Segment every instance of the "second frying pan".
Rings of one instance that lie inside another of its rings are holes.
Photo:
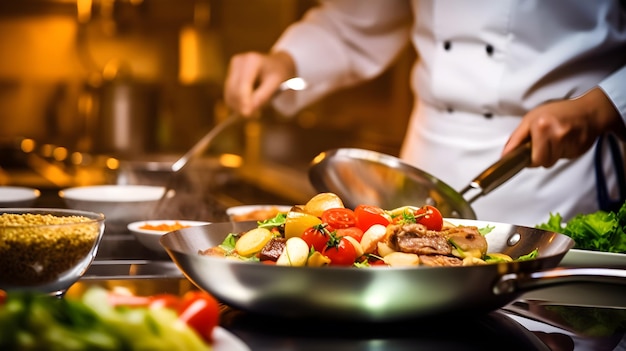
[[[353,208],[360,204],[369,204],[389,209],[411,204],[428,204],[437,207],[445,217],[454,218],[476,219],[476,215],[470,204],[479,197],[488,193],[512,177],[529,164],[531,144],[528,142],[507,155],[486,169],[459,192],[432,175],[410,165],[395,157],[373,151],[355,148],[339,148],[320,153],[311,163],[309,170],[309,179],[316,190],[322,192],[333,192],[343,199],[346,206]]]

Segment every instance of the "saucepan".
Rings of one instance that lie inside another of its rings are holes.
[[[376,205],[382,208],[395,208],[408,204],[420,205],[427,204],[438,208],[444,217],[457,218],[476,219],[476,215],[470,204],[479,197],[487,194],[508,180],[529,164],[531,144],[527,142],[488,167],[459,192],[433,175],[412,166],[393,156],[373,151],[355,148],[340,148],[322,152],[313,159],[309,168],[309,178],[314,188],[320,192],[332,192],[340,196],[347,207],[353,208],[360,204]]]
[[[241,232],[258,226],[256,221],[215,223],[204,226],[186,228],[168,233],[161,237],[160,242],[182,273],[199,288],[211,293],[224,303],[236,308],[254,313],[292,318],[330,319],[363,322],[389,322],[447,313],[459,316],[468,313],[483,313],[505,306],[527,291],[543,287],[580,281],[626,287],[626,270],[599,268],[594,269],[570,268],[555,268],[574,243],[572,239],[562,234],[529,227],[464,219],[447,219],[454,224],[475,225],[481,228],[492,225],[493,229],[486,237],[490,252],[502,252],[515,258],[537,249],[539,257],[528,260],[469,266],[443,267],[373,267],[365,268],[343,267],[294,267],[269,265],[201,255],[200,251],[219,245],[229,233]]]

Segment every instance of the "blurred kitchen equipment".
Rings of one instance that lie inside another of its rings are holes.
[[[309,177],[312,184],[319,192],[332,192],[340,196],[348,208],[353,208],[360,204],[369,204],[390,209],[410,204],[415,205],[427,204],[437,207],[445,217],[476,219],[476,215],[470,204],[479,197],[488,193],[512,177],[529,164],[531,144],[527,143],[506,155],[477,176],[469,185],[459,192],[437,178],[421,170],[411,166],[398,158],[373,151],[353,148],[341,148],[323,152],[314,158],[309,169]],[[469,200],[463,196],[475,193]]]
[[[501,223],[458,219],[449,219],[453,224],[480,227],[492,226],[492,231],[485,236],[490,252],[500,252],[516,258],[537,249],[539,257],[527,260],[468,266],[444,267],[361,268],[349,267],[297,267],[269,265],[198,254],[198,252],[220,245],[229,233],[237,233],[257,227],[257,221],[213,223],[205,226],[186,228],[166,234],[159,240],[181,271],[197,286],[211,293],[224,303],[235,308],[267,315],[279,315],[283,317],[312,318],[359,321],[391,321],[452,313],[456,319],[475,313],[484,313],[501,307],[513,301],[525,291],[578,281],[607,285],[612,288],[626,286],[626,271],[621,269],[581,268],[555,268],[574,243],[572,239],[562,234],[533,228]]]
[[[171,166],[172,173],[166,186],[166,190],[155,208],[154,213],[158,213],[173,186],[176,175],[178,173],[194,158],[203,153],[215,137],[232,124],[242,120],[241,116],[233,112],[226,119],[214,126],[211,130],[176,161]],[[281,83],[275,93],[275,95],[288,90],[297,91],[305,89],[307,85],[303,78],[295,77]]]
[[[156,120],[158,105],[158,87],[154,84],[135,81],[128,79],[118,79],[106,83],[94,92],[99,110],[93,112],[97,114],[89,131],[93,142],[92,152],[97,153],[128,157],[142,154],[154,148],[156,143],[155,136]]]

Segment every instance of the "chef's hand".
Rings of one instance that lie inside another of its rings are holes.
[[[626,136],[626,127],[619,114],[612,103],[600,88],[596,87],[583,95],[575,99],[554,101],[543,104],[528,112],[523,118],[519,126],[513,132],[503,150],[502,155],[506,154],[530,139],[532,143],[531,162],[530,167],[551,167],[561,158],[573,159],[580,156],[592,147],[597,137],[606,132],[610,131],[621,137]]]
[[[284,52],[278,52],[267,54],[256,52],[247,52],[233,56],[229,64],[224,90],[225,103],[235,112],[245,117],[250,117],[259,111],[273,96],[282,82],[295,76],[296,71],[294,62],[290,55]]]

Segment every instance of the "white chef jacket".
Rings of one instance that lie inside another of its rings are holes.
[[[308,12],[302,21],[290,26],[272,49],[288,51],[294,58],[298,74],[310,84],[305,91],[285,94],[275,100],[275,107],[286,114],[292,114],[331,91],[355,84],[380,74],[409,42],[415,47],[419,55],[410,77],[416,100],[400,156],[409,163],[435,176],[455,189],[461,190],[481,172],[498,159],[509,136],[529,110],[549,100],[577,97],[599,84],[626,121],[626,13],[619,1],[605,0],[411,0],[340,0],[322,2],[320,7]],[[576,160],[561,159],[551,168],[526,168],[510,180],[471,204],[479,219],[533,226],[546,221],[551,213],[560,213],[566,220],[580,213],[590,213],[599,209],[594,170],[594,148]],[[614,167],[605,154],[604,165],[613,196],[617,193]]]

